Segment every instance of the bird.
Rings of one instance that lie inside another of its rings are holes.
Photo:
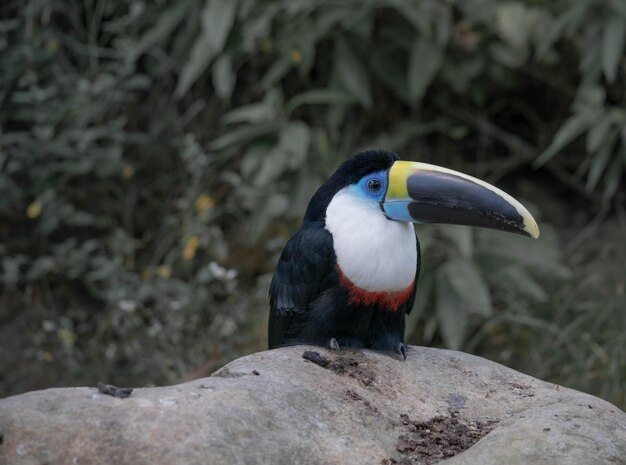
[[[343,348],[366,349],[399,354],[406,361],[407,349],[404,341],[405,319],[414,305],[421,262],[420,246],[412,223],[446,223],[490,228],[537,238],[540,232],[536,221],[522,204],[501,190],[479,179],[444,167],[412,161],[400,160],[396,153],[383,150],[366,150],[345,161],[315,193],[310,200],[300,227],[286,243],[278,261],[269,289],[268,345],[270,349],[289,345],[307,344],[330,348],[338,352]]]

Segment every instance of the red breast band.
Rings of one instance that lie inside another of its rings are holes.
[[[397,291],[377,291],[371,292],[358,287],[343,273],[338,264],[336,264],[336,270],[339,276],[340,284],[348,290],[349,294],[348,304],[365,305],[370,306],[375,305],[385,310],[393,312],[408,300],[415,286],[415,279],[409,286],[403,290]]]

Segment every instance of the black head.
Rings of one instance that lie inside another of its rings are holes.
[[[367,175],[379,171],[387,170],[399,159],[398,155],[393,152],[380,150],[370,150],[361,152],[344,162],[330,178],[321,186],[310,200],[304,219],[305,222],[320,221],[324,219],[328,205],[336,193],[345,187],[356,183]]]

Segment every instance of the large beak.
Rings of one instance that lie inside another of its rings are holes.
[[[404,161],[397,161],[390,167],[387,193],[380,205],[388,219],[418,223],[443,223],[475,226],[501,230],[525,235],[535,238],[539,237],[539,228],[533,217],[523,205],[505,192],[483,181],[465,174],[441,167],[423,163]]]

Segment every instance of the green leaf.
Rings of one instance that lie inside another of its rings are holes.
[[[607,80],[610,84],[615,81],[620,63],[623,58],[624,44],[626,33],[626,21],[618,15],[612,14],[607,20],[604,26],[602,46],[602,69]]]
[[[439,231],[445,236],[454,244],[461,255],[466,258],[470,258],[472,254],[473,244],[473,238],[472,229],[466,226],[447,225],[439,227]]]
[[[229,33],[234,22],[237,4],[237,0],[207,0],[201,16],[201,33],[192,46],[189,59],[182,68],[177,84],[175,93],[179,97],[185,94],[207,68],[213,59],[222,51]]]
[[[597,184],[615,152],[614,150],[616,141],[618,134],[614,131],[609,137],[602,140],[603,144],[593,155],[590,159],[590,163],[589,174],[588,174],[586,187],[590,190],[595,188]]]
[[[421,123],[418,121],[405,121],[400,123],[391,131],[387,133],[380,133],[366,145],[373,147],[384,147],[390,150],[398,151],[405,147],[412,140],[437,131],[443,131],[446,127],[442,119],[433,119],[426,123]]]
[[[413,27],[423,36],[428,36],[431,32],[431,27],[433,8],[427,8],[425,3],[421,3],[421,8],[417,8],[407,2],[398,2],[395,6],[399,14],[412,24]]]
[[[509,44],[511,48],[524,49],[527,47],[529,34],[528,21],[528,9],[524,4],[516,2],[503,2],[497,7],[496,14],[496,29],[501,38]]]
[[[252,146],[248,148],[241,161],[240,168],[240,172],[242,176],[246,181],[253,177],[254,173],[258,172],[260,167],[268,155],[266,147],[260,146]]]
[[[234,22],[238,1],[236,0],[207,0],[201,16],[203,32],[206,35],[208,43],[213,50],[218,54],[222,51]]]
[[[222,54],[216,61],[212,69],[212,75],[213,85],[217,94],[221,99],[225,100],[229,99],[235,86],[236,80],[236,75],[232,69],[232,63],[230,54]]]
[[[444,47],[448,42],[450,38],[451,33],[452,19],[452,15],[451,6],[444,4],[446,3],[441,2],[438,6],[437,14],[436,19],[436,34],[435,36],[437,44],[441,47]]]
[[[541,280],[546,279],[568,279],[571,275],[570,270],[563,265],[560,255],[560,241],[552,229],[545,225],[542,228],[541,240],[535,241],[530,241],[526,238],[518,235],[504,234],[500,232],[483,229],[475,232],[477,239],[474,252],[474,257],[480,264],[482,269],[497,269],[506,263],[515,263],[523,267],[530,273]]]
[[[372,104],[372,100],[368,73],[354,52],[348,45],[345,40],[340,39],[337,44],[337,49],[335,55],[335,66],[340,80],[345,89],[366,108],[371,108]]]
[[[284,194],[278,193],[273,193],[268,199],[264,208],[269,215],[273,217],[280,216],[285,212],[289,205],[289,199]]]
[[[413,309],[410,312],[406,317],[406,324],[405,339],[409,340],[417,328],[419,323],[424,316],[427,306],[431,301],[432,293],[435,282],[434,273],[427,273],[420,277],[415,301]]]
[[[355,98],[342,89],[326,88],[322,88],[318,89],[314,89],[300,93],[289,100],[286,105],[286,111],[290,113],[300,106],[308,104],[350,104],[356,102]]]
[[[615,1],[611,2],[612,7],[616,9],[617,14],[620,16],[626,21],[626,2],[625,2],[618,0],[613,0]]]
[[[464,311],[484,316],[490,316],[492,313],[492,305],[490,292],[486,282],[482,276],[481,272],[472,261],[461,258],[455,258],[448,261],[440,270],[448,281],[450,287],[458,297],[459,304],[462,306]]]
[[[265,156],[259,169],[254,174],[253,184],[258,187],[263,187],[268,186],[276,180],[284,172],[288,161],[288,157],[286,153],[276,148],[270,149],[267,155]]]
[[[372,36],[377,18],[371,8],[363,8],[356,11],[347,3],[343,7],[347,12],[346,17],[342,20],[341,25],[352,34],[356,35],[359,41],[363,41],[368,42]]]
[[[305,160],[309,150],[310,140],[310,133],[309,128],[304,122],[292,122],[281,130],[279,138],[279,148],[287,154],[288,158],[288,165],[293,168],[297,167]]]
[[[573,105],[574,113],[580,113],[604,110],[603,107],[606,101],[606,90],[601,85],[592,83],[583,83],[577,90],[577,95],[576,100]],[[590,115],[594,120],[598,120],[595,114]]]
[[[280,113],[283,103],[283,96],[279,89],[270,89],[265,95],[261,102],[253,103],[248,105],[244,105],[234,109],[224,115],[223,120],[226,124],[243,123],[260,124],[262,123],[275,122],[283,118]]]
[[[354,16],[353,12],[349,7],[343,6],[334,6],[323,9],[319,8],[319,15],[314,22],[314,29],[318,38],[326,35],[331,28],[336,27],[338,23],[349,22]]]
[[[211,150],[221,150],[235,144],[244,144],[250,142],[252,139],[273,133],[279,128],[279,123],[273,122],[263,124],[238,128],[224,134],[211,142],[209,146]]]
[[[533,165],[536,167],[542,166],[553,157],[562,149],[582,134],[592,125],[595,120],[595,113],[588,111],[576,113],[569,118],[558,130],[552,142],[548,147],[537,159]]]
[[[256,124],[271,121],[276,116],[271,105],[269,105],[267,101],[262,101],[264,102],[255,103],[239,107],[227,113],[222,117],[225,124],[246,123]]]
[[[428,317],[424,325],[424,328],[422,336],[424,343],[428,344],[432,342],[438,327],[440,326],[439,320],[441,319],[436,315],[433,317]]]
[[[418,37],[415,42],[412,49],[409,60],[409,66],[407,78],[408,80],[407,85],[410,99],[414,102],[421,100],[442,64],[443,56],[443,50],[433,42],[420,37]]]
[[[613,121],[613,116],[609,113],[605,113],[592,127],[587,134],[586,144],[588,153],[593,153],[597,151],[603,141],[604,141]]]
[[[521,267],[516,265],[512,265],[497,273],[496,281],[500,283],[511,290],[538,302],[544,302],[548,300],[548,295],[546,292],[528,272]]]
[[[468,315],[464,308],[462,303],[452,288],[447,278],[444,273],[438,273],[436,287],[436,313],[444,343],[450,349],[457,350],[461,348],[465,338],[468,326]]]
[[[58,267],[58,265],[53,257],[46,255],[47,256],[38,257],[31,265],[26,274],[26,281],[32,282],[44,277],[49,273],[55,271]]]
[[[207,36],[202,34],[197,39],[192,47],[189,59],[182,68],[177,84],[175,92],[176,96],[180,98],[184,95],[197,80],[202,73],[206,70],[215,55],[215,51],[210,46]]]
[[[624,160],[626,157],[626,150],[622,147],[622,152],[625,156],[623,157],[619,156],[615,156],[611,164],[606,173],[604,182],[605,184],[605,188],[603,194],[603,199],[606,201],[612,198],[615,194],[621,183],[622,178],[626,176],[626,163]]]
[[[432,225],[416,224],[414,226],[419,242],[422,255],[432,247],[437,245],[434,232],[435,230]]]
[[[406,73],[404,69],[397,60],[392,59],[388,54],[386,49],[378,48],[372,52],[371,60],[372,70],[378,80],[379,80],[398,97],[410,105],[413,103],[409,96]]]
[[[272,65],[263,77],[260,84],[263,89],[268,89],[281,79],[292,69],[293,63],[288,57],[282,57],[272,64]]]
[[[135,60],[148,49],[155,44],[167,39],[184,17],[190,5],[190,0],[183,0],[176,3],[159,15],[156,24],[145,33],[131,52],[132,60]]]
[[[547,56],[554,43],[562,37],[571,34],[570,29],[577,29],[579,24],[584,21],[584,17],[588,14],[588,10],[594,7],[595,0],[579,0],[570,4],[564,11],[550,26],[541,37],[534,37],[537,43],[535,55],[538,60],[541,60]]]
[[[20,279],[22,273],[21,273],[20,269],[23,265],[27,264],[29,260],[25,255],[19,254],[20,255],[7,256],[2,259],[1,264],[1,268],[0,281],[6,289],[16,285]]]

